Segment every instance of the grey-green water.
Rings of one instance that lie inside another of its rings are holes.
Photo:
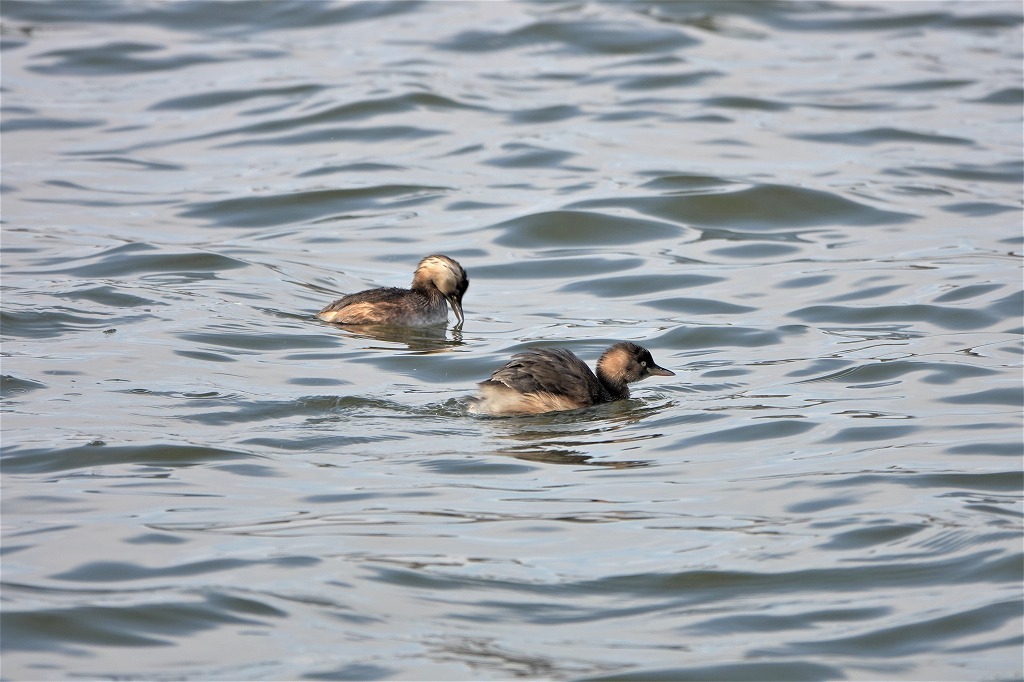
[[[2,678],[7,679],[1020,679],[1022,672],[1021,216],[1022,150],[1021,4],[1017,3],[608,3],[2,2],[3,494]],[[542,344],[570,348],[590,363],[615,340],[639,341],[678,376],[637,383],[630,400],[585,411],[506,420],[468,416],[463,398],[515,351]],[[320,324],[312,314],[340,294],[378,285],[407,285],[417,261],[429,252],[453,255],[470,271],[465,328],[371,335]]]

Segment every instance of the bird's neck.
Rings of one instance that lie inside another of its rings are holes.
[[[615,379],[599,369],[596,374],[600,383],[609,394],[613,400],[625,399],[629,397],[629,391],[627,383],[624,381]]]
[[[424,282],[416,280],[412,284],[410,289],[425,296],[433,301],[443,300],[444,296],[434,283],[431,281]]]

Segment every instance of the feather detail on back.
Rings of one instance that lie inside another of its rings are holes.
[[[345,324],[393,324],[397,319],[407,324],[427,324],[444,322],[447,318],[447,308],[444,298],[438,294],[432,297],[420,292],[391,287],[368,290],[348,295],[327,306],[318,313],[317,317],[324,321]]]
[[[527,351],[514,355],[511,361],[493,373],[490,379],[480,384],[482,399],[494,404],[478,404],[479,411],[497,413],[520,413],[572,409],[589,406],[608,400],[608,395],[590,368],[579,358],[569,351],[561,349],[540,348]]]

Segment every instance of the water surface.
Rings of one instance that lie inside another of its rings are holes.
[[[1022,158],[1021,9],[1019,3],[616,3],[2,2],[3,59],[3,454],[3,679],[69,679],[1018,679],[1022,676],[1021,212]],[[463,399],[514,352],[541,345],[569,348],[592,364],[609,343],[636,340],[679,376],[637,383],[629,400],[584,411],[509,420],[468,416]],[[404,286],[427,253],[450,254],[470,271],[464,329],[357,331],[321,324],[312,315],[337,296],[372,286]]]

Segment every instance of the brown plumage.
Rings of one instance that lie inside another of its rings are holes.
[[[469,282],[467,274],[460,264],[453,259],[442,255],[431,255],[422,260],[415,271],[410,290],[393,287],[376,288],[345,296],[322,309],[316,316],[320,319],[332,323],[356,325],[389,325],[422,326],[447,323],[447,305],[451,305],[460,326],[464,321],[462,299],[468,287]]]
[[[534,414],[552,411],[576,409],[629,397],[628,384],[652,376],[674,376],[673,372],[658,366],[647,349],[631,342],[620,342],[608,348],[598,361],[596,374],[579,358],[568,350],[547,348],[533,349],[514,355],[511,361],[493,373],[490,379],[480,383],[478,396],[470,399],[469,410],[476,413],[497,415]]]

